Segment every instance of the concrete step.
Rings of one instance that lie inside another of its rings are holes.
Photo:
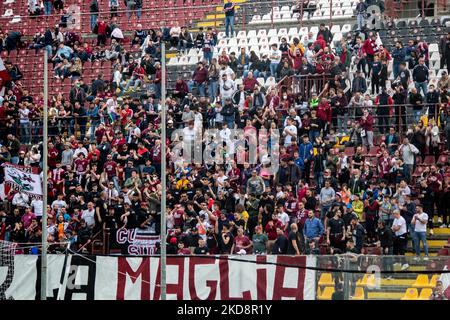
[[[206,20],[214,20],[221,19],[221,20],[225,19],[225,14],[221,13],[215,13],[210,14],[207,14],[206,16]]]
[[[373,292],[368,292],[367,294],[367,298],[371,300],[399,300],[404,296],[404,292],[392,292],[380,291],[377,291]]]

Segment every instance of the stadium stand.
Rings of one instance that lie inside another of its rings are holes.
[[[436,14],[397,16],[399,10],[408,8],[412,1],[385,2],[378,24],[357,30],[356,16],[358,2],[350,0],[334,1],[320,0],[300,9],[298,1],[233,1],[235,13],[223,12],[229,0],[136,1],[141,7],[129,7],[120,2],[117,12],[111,11],[110,1],[64,1],[64,9],[47,16],[37,1],[12,0],[0,3],[1,98],[0,117],[1,162],[42,173],[43,50],[48,50],[50,122],[49,167],[49,209],[21,189],[13,188],[4,191],[0,239],[15,242],[23,246],[18,252],[28,254],[40,238],[40,217],[45,209],[48,213],[50,251],[63,251],[62,243],[69,242],[72,250],[94,254],[117,254],[124,251],[113,236],[119,228],[138,229],[157,236],[160,232],[161,162],[161,143],[166,143],[169,150],[167,216],[169,233],[163,236],[170,254],[317,254],[319,264],[329,266],[329,255],[356,254],[359,268],[368,258],[393,257],[388,266],[377,260],[377,264],[394,272],[378,280],[371,273],[353,277],[352,300],[388,299],[422,300],[443,298],[435,292],[442,260],[449,255],[450,239],[450,76],[450,18],[445,3],[436,2]],[[229,129],[257,132],[272,128],[282,136],[279,149],[280,167],[276,173],[269,172],[266,153],[256,164],[249,164],[248,146],[239,148]],[[183,150],[182,159],[173,160],[177,144],[190,145],[203,140],[195,134],[204,129],[217,129],[227,143],[219,149],[224,165],[195,164]],[[329,272],[317,272],[317,300],[332,300],[340,283],[339,277]],[[167,46],[167,125],[160,123],[161,97],[161,45]],[[226,22],[233,15],[235,34],[227,35]],[[395,271],[434,271],[432,277]],[[167,141],[159,141],[162,124],[169,132]],[[5,169],[0,169],[0,183],[9,180]]]

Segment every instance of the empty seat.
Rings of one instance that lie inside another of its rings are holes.
[[[353,295],[352,300],[364,300],[365,298],[364,290],[363,287],[356,287],[354,297]]]
[[[332,278],[332,274],[330,273],[322,273],[319,280],[318,285],[321,286],[334,286],[335,283],[333,279]]]
[[[405,293],[401,300],[417,300],[418,298],[418,292],[417,288],[408,288]]]
[[[412,287],[417,288],[421,288],[430,286],[429,285],[429,280],[427,275],[418,275],[415,281],[412,286]]]
[[[298,31],[297,27],[292,27],[294,28],[290,28],[288,34],[288,36],[298,36]]]
[[[247,38],[253,39],[251,38],[257,37],[257,35],[256,30],[252,30],[254,29],[250,30],[249,30],[247,34]]]
[[[239,31],[236,37],[238,39],[245,39],[247,38],[246,33],[246,31],[244,30],[240,30],[242,31]]]
[[[261,28],[258,32],[257,37],[261,38],[262,37],[266,37],[268,36],[266,30],[262,29]]]
[[[278,31],[277,36],[279,37],[288,36],[288,33],[286,28],[280,28]]]
[[[418,300],[430,300],[431,294],[432,296],[432,289],[430,288],[425,288],[421,290],[420,295],[418,298]]]
[[[429,287],[435,287],[438,280],[439,280],[440,276],[441,275],[433,275],[429,283]]]
[[[317,298],[319,299],[317,300],[331,300],[332,295],[335,291],[335,288],[333,287],[325,287],[325,288]]]
[[[373,287],[375,284],[375,275],[371,274],[365,274],[362,279],[360,279],[356,282],[356,286],[371,287]]]

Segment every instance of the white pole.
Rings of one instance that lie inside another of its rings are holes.
[[[47,72],[48,68],[48,54],[47,50],[44,50],[44,99],[43,122],[43,191],[43,204],[42,227],[42,244],[41,267],[41,300],[46,300],[47,296],[46,292],[47,290],[47,200],[47,191],[48,181],[47,174],[48,166],[47,162],[48,158],[48,76]]]
[[[162,70],[161,83],[161,125],[161,183],[162,188],[161,199],[161,241],[160,243],[161,253],[160,257],[161,261],[161,300],[166,300],[166,108],[165,104],[166,96],[166,68],[165,47],[165,43],[161,41],[161,66]]]

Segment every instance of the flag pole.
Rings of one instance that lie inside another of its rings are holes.
[[[166,108],[165,104],[166,96],[166,66],[165,47],[165,43],[161,41],[161,102],[161,125],[160,123],[161,131],[161,185],[162,189],[161,196],[161,226],[160,230],[161,238],[160,243],[161,253],[160,257],[161,261],[161,300],[166,300],[166,229],[166,159]]]
[[[42,238],[41,271],[41,300],[46,300],[47,296],[46,292],[47,290],[47,205],[48,197],[47,193],[48,179],[47,175],[48,147],[48,73],[48,54],[47,50],[44,50],[44,73],[43,71],[44,79],[44,95],[43,118],[43,188],[42,186],[43,194],[43,203],[42,226]]]

